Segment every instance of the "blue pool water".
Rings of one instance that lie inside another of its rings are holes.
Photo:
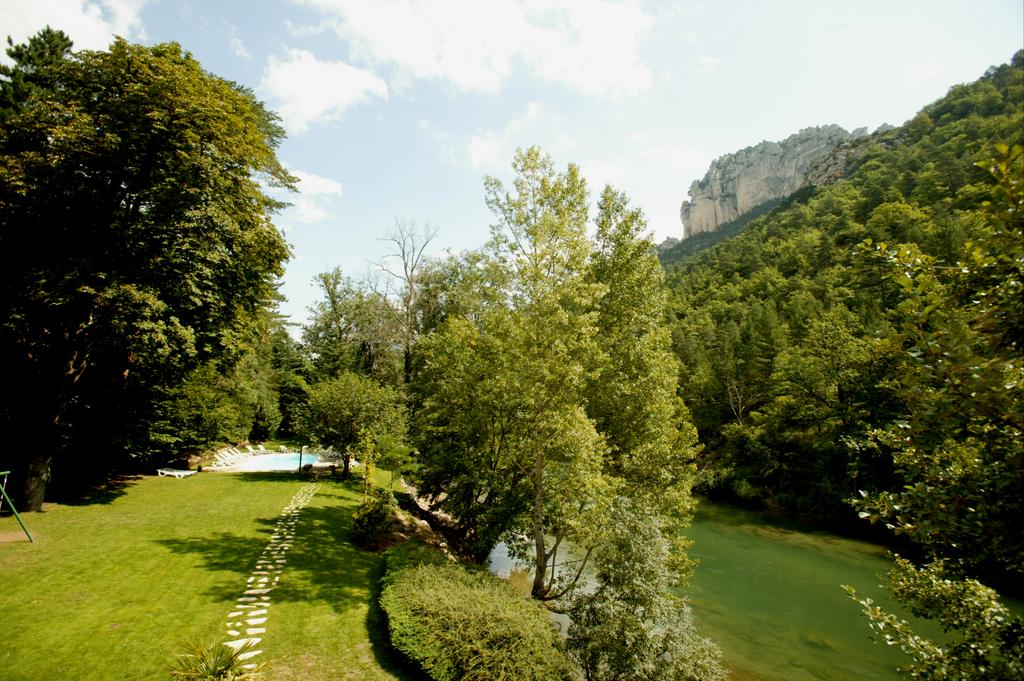
[[[316,454],[282,453],[261,454],[246,458],[237,464],[232,466],[232,470],[253,471],[276,471],[297,470],[300,465],[300,455],[301,457],[301,465],[312,464],[320,460]]]

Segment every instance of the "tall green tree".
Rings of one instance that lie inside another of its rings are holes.
[[[312,317],[310,323],[303,328],[303,344],[310,357],[317,377],[321,379],[333,377],[344,371],[355,371],[393,385],[401,384],[402,377],[402,354],[395,349],[402,346],[402,332],[398,320],[400,316],[386,296],[363,283],[356,282],[343,275],[339,267],[316,276],[316,281],[324,296],[311,307]]]
[[[677,394],[680,364],[673,352],[668,320],[669,303],[664,273],[657,258],[642,212],[629,206],[625,195],[606,186],[597,204],[595,247],[589,263],[588,279],[604,290],[596,308],[596,341],[602,358],[586,389],[587,412],[606,441],[608,448],[604,470],[624,486],[619,493],[681,524],[688,523],[694,505],[690,492],[696,476],[695,461],[698,451],[697,434],[683,400]]]
[[[144,47],[117,40],[105,51],[82,51],[37,68],[40,85],[3,123],[0,134],[0,344],[7,387],[0,401],[0,417],[15,442],[25,507],[40,509],[47,483],[66,457],[89,458],[89,448],[75,438],[88,426],[96,435],[96,451],[147,448],[136,426],[152,417],[153,405],[195,367],[225,351],[225,334],[242,315],[269,305],[289,249],[269,218],[279,204],[264,193],[263,186],[290,186],[293,181],[274,156],[284,132],[272,115],[246,89],[206,72],[192,56],[173,43]]]
[[[282,418],[279,424],[277,435],[281,437],[294,437],[297,433],[299,416],[307,400],[308,382],[313,372],[308,356],[298,341],[294,340],[284,321],[279,321],[271,327],[271,342],[272,362],[276,377],[276,391],[278,395],[278,407]]]
[[[167,444],[169,450],[199,451],[223,443],[238,443],[248,439],[265,440],[271,437],[281,421],[277,372],[273,362],[272,329],[273,321],[267,314],[245,319],[231,334],[230,350],[215,360],[208,361],[192,372],[180,386],[172,390],[165,408],[165,423],[152,423],[150,428],[154,435]]]
[[[487,202],[500,222],[478,268],[485,281],[474,283],[481,296],[472,313],[449,318],[420,344],[423,361],[414,384],[423,492],[458,520],[473,554],[482,561],[501,536],[507,539],[511,551],[534,565],[533,595],[555,609],[564,607],[587,564],[610,544],[615,525],[609,510],[616,499],[626,499],[663,519],[684,523],[690,511],[696,435],[676,391],[677,365],[671,354],[663,277],[639,211],[629,208],[624,195],[606,188],[598,207],[596,242],[587,237],[588,204],[585,186],[574,165],[561,173],[536,148],[518,152],[512,164],[517,174],[511,192],[493,178],[486,183]],[[678,578],[682,561],[675,560],[663,568]],[[662,538],[671,546],[676,536],[668,531]]]
[[[8,46],[6,52],[13,62],[11,65],[0,64],[0,117],[5,117],[25,105],[34,90],[52,88],[52,69],[70,56],[73,42],[64,32],[47,27],[30,37],[26,43],[15,45],[9,36],[7,40]]]
[[[337,449],[343,455],[343,477],[349,477],[352,458],[357,451],[379,451],[382,445],[404,440],[407,432],[407,415],[399,393],[391,386],[383,386],[371,379],[352,372],[344,372],[336,377],[315,384],[309,389],[308,400],[300,427],[302,434],[317,443]]]
[[[587,201],[585,185],[575,166],[558,173],[550,159],[534,148],[516,153],[513,165],[516,175],[511,193],[495,178],[486,180],[486,202],[499,220],[483,260],[487,301],[473,319],[451,318],[423,344],[423,368],[419,375],[420,405],[417,412],[424,491],[459,520],[476,556],[483,560],[501,534],[515,529],[513,545],[535,563],[533,596],[550,600],[563,596],[569,586],[551,569],[563,541],[598,525],[608,486],[602,468],[605,446],[585,411],[584,391],[601,353],[595,342],[595,306],[602,288],[585,277],[591,246],[586,237]]]

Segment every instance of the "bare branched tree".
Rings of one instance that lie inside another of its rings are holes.
[[[392,308],[401,331],[404,363],[404,378],[407,383],[410,377],[412,347],[417,335],[419,327],[417,304],[421,289],[420,278],[425,260],[426,249],[437,235],[439,229],[428,224],[420,228],[415,222],[396,218],[394,228],[383,240],[390,244],[390,249],[377,267],[391,278],[385,294],[395,303]]]

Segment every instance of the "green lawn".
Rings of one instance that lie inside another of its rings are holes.
[[[68,679],[168,679],[176,656],[189,638],[227,640],[225,624],[278,520],[280,512],[307,481],[290,474],[238,474],[204,473],[184,479],[142,477],[81,505],[48,507],[47,512],[23,515],[36,543],[29,544],[10,515],[0,518],[0,603],[3,631],[0,637],[0,675],[6,681]],[[355,482],[348,486],[326,480],[300,514],[294,542],[278,587],[274,590],[259,659],[271,662],[269,678],[285,680],[410,678],[388,660],[378,608],[372,607],[380,557],[348,543],[351,513],[362,497]]]

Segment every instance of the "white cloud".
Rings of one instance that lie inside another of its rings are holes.
[[[299,179],[298,190],[301,194],[309,196],[324,195],[341,195],[343,191],[342,184],[332,179],[299,170],[289,170],[291,174]]]
[[[526,106],[522,114],[518,117],[513,119],[500,131],[488,130],[470,136],[466,148],[466,157],[470,165],[477,171],[492,171],[506,167],[511,160],[513,152],[524,132],[530,129],[547,114],[556,116],[542,101],[530,101]],[[562,137],[561,141],[568,142],[570,138]]]
[[[270,55],[259,88],[273,99],[289,133],[301,133],[316,125],[340,120],[348,109],[376,97],[387,100],[388,96],[387,84],[373,74],[340,61],[321,61],[308,51],[290,48],[285,60]]]
[[[581,171],[586,180],[593,200],[598,196],[606,184],[610,184],[614,187],[621,189],[621,181],[627,172],[621,163],[601,160],[592,160],[581,164]]]
[[[496,92],[521,62],[543,80],[564,84],[584,94],[598,96],[635,94],[650,87],[653,77],[639,55],[643,35],[653,26],[653,17],[644,12],[637,0],[578,2],[570,0],[496,0],[470,3],[447,0],[292,0],[322,13],[325,22],[311,30],[330,28],[350,46],[354,59],[396,67],[393,84],[412,78],[443,80],[464,91]]]
[[[471,136],[467,149],[468,160],[473,168],[477,170],[492,169],[502,165],[505,155],[505,148],[508,144],[508,138],[491,131],[487,131],[481,134]]]
[[[251,55],[242,40],[235,36],[230,39],[229,45],[232,53],[241,58],[247,59],[251,59]]]
[[[64,31],[74,42],[73,49],[101,50],[108,48],[115,35],[134,40],[144,40],[146,36],[140,13],[148,0],[6,0],[0,4],[0,25],[5,36],[9,34],[15,43],[22,43],[47,25]],[[9,58],[0,50],[0,62],[9,63]]]
[[[449,133],[437,127],[429,119],[421,119],[416,126],[421,130],[431,139],[435,141],[442,142],[447,141],[450,137]]]
[[[528,146],[551,136],[546,133],[556,126],[561,119],[559,112],[539,101],[534,100],[527,103],[519,116],[512,119],[501,129],[487,129],[468,135],[453,135],[427,119],[421,119],[417,126],[427,138],[436,143],[445,164],[457,166],[468,166],[479,172],[496,172],[507,168],[516,146]],[[575,147],[575,137],[560,132],[552,145],[548,145],[545,150],[549,152],[565,152]]]
[[[234,55],[247,60],[251,59],[251,54],[244,43],[238,35],[238,31],[236,27],[232,26],[228,26],[229,44],[229,48]]]
[[[641,151],[639,155],[639,162],[643,164],[659,166],[668,170],[667,175],[675,182],[686,188],[694,181],[699,180],[706,172],[713,159],[712,155],[707,151],[684,144],[660,144]]]
[[[332,217],[338,200],[343,194],[343,185],[336,180],[289,167],[287,171],[297,178],[297,192],[288,192],[282,189],[266,187],[265,189],[274,197],[290,205],[284,209],[279,219],[275,221],[279,226],[287,224],[290,231],[291,223],[312,224],[322,222]]]
[[[291,199],[292,206],[288,209],[290,217],[301,223],[310,224],[324,221],[332,215],[331,209],[333,202],[332,197],[340,197],[344,191],[341,183],[326,177],[303,171],[290,169],[289,172],[299,179],[297,186],[299,194]]]
[[[292,205],[287,209],[289,217],[300,223],[307,224],[313,224],[322,222],[331,216],[331,213],[322,205],[318,201],[299,198],[292,201]]]
[[[682,144],[661,144],[638,148],[633,152],[607,159],[597,158],[581,163],[581,169],[588,182],[592,200],[596,200],[606,183],[627,194],[633,206],[643,208],[649,226],[657,242],[669,236],[681,238],[682,228],[679,218],[680,203],[685,199],[689,185],[704,175],[713,157],[707,151]]]
[[[711,71],[715,69],[720,61],[718,58],[708,55],[698,55],[697,60],[698,65],[702,70]]]

